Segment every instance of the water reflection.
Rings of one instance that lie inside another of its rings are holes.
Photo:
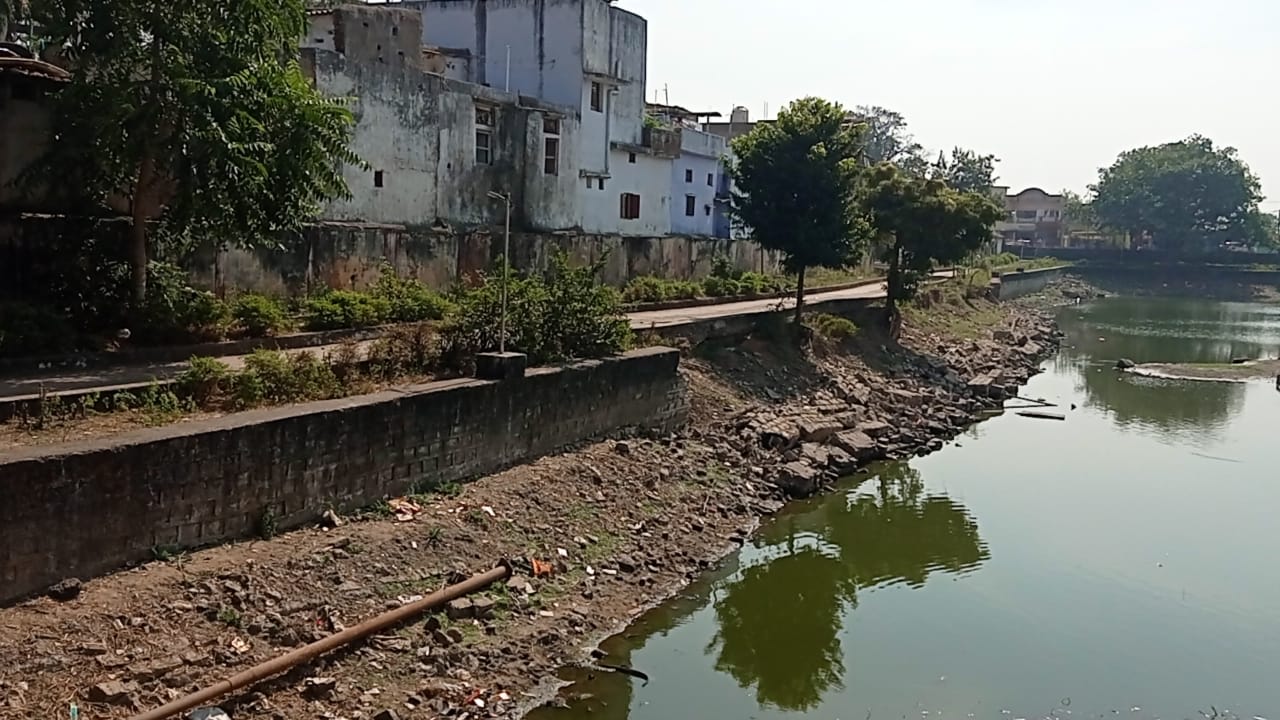
[[[989,558],[989,551],[980,539],[976,523],[963,507],[943,495],[925,494],[919,471],[904,464],[891,464],[862,489],[830,500],[812,512],[786,517],[764,529],[759,540],[766,552],[734,578],[713,602],[718,628],[706,651],[716,654],[715,668],[732,676],[742,688],[753,688],[758,704],[796,712],[815,708],[829,691],[841,689],[845,671],[839,634],[845,613],[857,606],[858,594],[883,585],[903,583],[921,587],[933,572],[968,572]]]
[[[1114,362],[1123,357],[1139,362],[1199,362],[1224,363],[1238,357],[1275,357],[1280,346],[1280,319],[1275,308],[1245,304],[1128,297],[1062,310],[1057,320],[1067,336],[1066,349],[1053,360],[1055,371],[1073,370],[1077,377],[1076,391],[1085,393],[1086,405],[1106,410],[1120,428],[1151,432],[1170,443],[1213,441],[1219,437],[1243,403],[1247,389],[1239,384],[1180,381],[1145,378],[1113,371]]]

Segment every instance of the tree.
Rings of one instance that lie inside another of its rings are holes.
[[[907,122],[901,113],[878,106],[859,106],[848,115],[853,120],[866,126],[863,144],[865,164],[872,165],[882,162],[892,163],[909,172],[923,174],[928,166],[923,148],[907,130]]]
[[[251,246],[269,241],[313,216],[325,201],[349,194],[341,172],[343,164],[360,164],[348,146],[353,117],[340,101],[323,98],[301,74],[296,48],[307,24],[302,0],[32,0],[31,14],[49,40],[64,47],[73,77],[57,98],[54,121],[55,141],[40,168],[91,200],[128,213],[131,219],[129,250],[134,304],[140,307],[146,297],[149,227],[155,220],[168,233]]]
[[[731,169],[737,185],[733,211],[754,233],[755,239],[764,247],[782,253],[785,268],[798,276],[795,315],[798,327],[802,316],[806,268],[818,266],[836,268],[859,261],[868,232],[854,197],[861,152],[860,126],[849,124],[842,106],[816,97],[798,100],[781,112],[775,122],[758,124],[753,131],[732,141],[735,160]]]
[[[25,0],[0,0],[0,42],[7,41],[9,34],[9,28],[14,20],[24,15],[26,8],[26,4]]]
[[[1260,182],[1231,147],[1219,148],[1203,136],[1193,136],[1185,140],[1152,147],[1143,147],[1123,153],[1112,166],[1101,171],[1098,183],[1091,188],[1096,198],[1093,205],[1103,226],[1139,237],[1149,234],[1158,247],[1181,252],[1207,251],[1230,239],[1242,239],[1250,213],[1256,211],[1260,196]]]
[[[958,262],[991,240],[994,223],[1003,216],[1003,211],[988,194],[955,190],[940,180],[912,176],[891,165],[881,164],[872,169],[868,175],[863,200],[870,222],[885,239],[883,259],[889,266],[885,321],[892,335],[897,338],[900,328],[899,303],[914,296],[920,282],[928,276],[935,264]]]
[[[1280,248],[1280,218],[1275,215],[1258,210],[1254,210],[1248,216],[1244,230],[1244,241],[1254,247],[1268,249]]]
[[[995,165],[998,161],[994,155],[983,155],[976,152],[955,147],[949,159],[945,153],[940,153],[938,159],[931,168],[930,176],[946,183],[951,187],[959,191],[989,194],[995,183]]]

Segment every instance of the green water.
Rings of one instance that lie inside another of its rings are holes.
[[[1226,362],[1233,356],[1275,357],[1280,344],[1280,307],[1203,301],[1111,299],[1064,310],[1059,317],[1069,344],[1023,392],[1059,403],[1069,417],[1064,424],[1005,415],[976,427],[941,452],[909,463],[885,465],[828,496],[796,507],[770,523],[716,573],[604,645],[612,662],[631,665],[652,677],[647,685],[612,673],[578,678],[569,710],[538,710],[534,720],[712,718],[1040,718],[1047,717],[1198,718],[1212,706],[1245,718],[1280,718],[1280,395],[1271,384],[1188,383],[1117,374],[1114,360]]]

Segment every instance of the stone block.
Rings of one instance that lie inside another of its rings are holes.
[[[490,352],[477,354],[475,359],[476,367],[475,374],[477,378],[488,380],[507,380],[523,378],[528,366],[528,356],[522,353],[510,352]]]

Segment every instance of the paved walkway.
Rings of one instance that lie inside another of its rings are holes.
[[[95,389],[106,391],[124,390],[144,386],[158,380],[172,379],[185,370],[188,363],[181,361],[145,363],[122,366],[90,369],[58,368],[43,372],[0,378],[0,401],[39,395],[42,386],[47,394],[62,391]],[[629,314],[633,328],[643,330],[676,326],[710,319],[794,308],[794,298],[748,300],[688,308],[637,312]],[[807,302],[850,299],[877,299],[885,296],[884,282],[849,289],[807,294]],[[231,355],[217,358],[235,370],[242,367],[245,355]],[[309,351],[321,354],[340,346],[329,345],[290,350],[285,353]]]

